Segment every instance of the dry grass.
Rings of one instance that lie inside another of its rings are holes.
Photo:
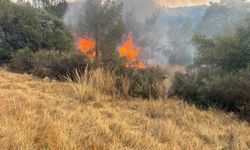
[[[121,81],[122,81],[121,87],[122,85],[122,92],[121,90],[122,94],[123,95],[127,98],[129,97],[129,92],[131,88],[131,87],[133,84],[133,83],[128,77],[124,76]]]
[[[116,94],[116,78],[117,78],[114,71],[108,70],[103,69],[105,68],[100,68],[93,70],[88,70],[88,67],[84,72],[83,74],[76,70],[74,75],[73,78],[69,76],[66,77],[67,84],[69,85],[74,92],[76,97],[80,102],[84,102],[96,100],[99,100],[106,97],[106,95],[108,95],[112,96]]]
[[[15,74],[0,70],[0,149],[23,149],[27,150],[40,149],[91,149],[95,150],[100,149],[141,149],[145,150],[158,149],[233,149],[245,150],[250,149],[250,126],[245,122],[240,121],[232,114],[226,114],[220,111],[215,110],[201,111],[180,101],[172,99],[167,100],[155,101],[133,100],[134,101],[118,100],[108,98],[85,102],[84,104],[76,100],[74,91],[66,84],[62,83],[39,80],[27,75],[23,75]]]

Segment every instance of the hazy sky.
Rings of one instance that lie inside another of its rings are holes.
[[[217,1],[215,0],[154,0],[156,1],[160,4],[162,5],[160,6],[173,7],[188,6],[198,5],[207,4],[211,1]]]
[[[155,0],[156,2],[162,6],[171,7],[175,7],[188,6],[199,5],[204,4],[208,4],[209,2],[210,1],[215,1],[217,0]],[[78,0],[68,0],[69,2],[76,1],[80,1]],[[137,1],[135,0],[127,0],[130,1]]]

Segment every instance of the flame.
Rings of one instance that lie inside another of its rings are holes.
[[[141,49],[140,47],[136,48],[135,48],[133,39],[132,34],[132,32],[129,32],[126,40],[119,49],[119,53],[121,57],[126,58],[127,62],[125,63],[125,67],[132,68],[138,68],[142,69],[146,67],[144,63],[143,62],[139,60],[139,53]]]
[[[142,69],[146,67],[144,63],[143,62],[139,60],[139,54],[141,49],[140,47],[136,48],[135,48],[134,44],[135,46],[132,36],[132,32],[129,32],[126,41],[119,47],[119,51],[120,57],[122,57],[126,59],[125,67],[130,68],[137,68]],[[95,57],[97,57],[97,54],[95,49],[96,47],[96,41],[91,38],[92,37],[88,35],[90,34],[86,34],[84,37],[80,38],[77,44],[78,49],[91,61],[94,60]],[[98,50],[98,57],[102,57],[102,54],[100,50]]]
[[[78,43],[78,48],[89,60],[93,60],[96,56],[96,50],[95,52],[96,42],[89,37],[85,36],[87,37],[81,38],[80,39]]]

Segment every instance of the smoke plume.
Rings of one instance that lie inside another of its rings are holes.
[[[208,6],[208,5],[195,6],[193,5],[208,4],[210,0],[114,0],[118,3],[123,3],[123,12],[125,28],[126,33],[132,32],[137,45],[142,47],[140,57],[148,64],[187,64],[192,63],[195,50],[192,41],[193,32],[200,32],[204,34],[213,36],[222,32],[224,33],[235,30],[236,23],[241,23],[240,20],[244,20],[249,12],[249,4],[243,0],[221,0],[221,2],[215,5]],[[76,23],[77,17],[74,12],[77,12],[85,0],[81,0],[80,2],[70,4],[69,9],[64,18],[66,25],[67,25],[74,29],[78,28]],[[188,6],[190,7],[183,7]]]

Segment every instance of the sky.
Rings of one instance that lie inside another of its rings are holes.
[[[168,7],[175,7],[190,6],[198,5],[207,4],[211,1],[217,1],[215,0],[154,0],[159,4],[161,5],[159,6]],[[66,0],[70,2],[76,1],[80,1],[78,0]],[[135,0],[127,0],[130,1],[137,1]]]
[[[200,5],[205,4],[209,4],[210,1],[213,1],[211,0],[156,0],[158,4],[159,3],[161,6],[170,7],[176,7],[189,6]],[[216,0],[213,0],[214,1]]]

